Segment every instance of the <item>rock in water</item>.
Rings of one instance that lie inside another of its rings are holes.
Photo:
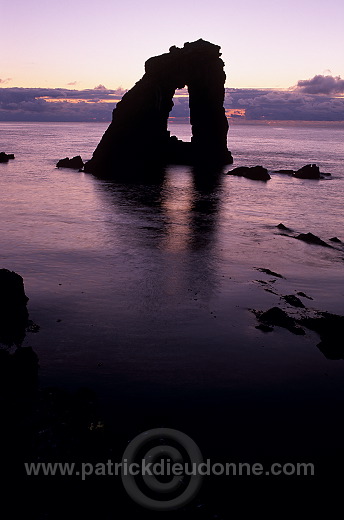
[[[302,325],[316,332],[320,335],[321,341],[317,346],[325,356],[327,359],[335,360],[344,359],[344,344],[343,340],[344,328],[344,316],[334,314],[327,312],[320,312],[319,317],[313,318],[307,317],[301,320],[300,321]]]
[[[229,175],[233,175],[242,176],[248,178],[252,180],[267,180],[271,179],[267,169],[261,166],[249,167],[241,166],[243,167],[238,167],[231,170],[226,173]]]
[[[80,156],[76,156],[71,159],[67,157],[58,161],[56,165],[57,168],[63,167],[64,168],[76,169],[79,170],[83,168],[84,164],[81,157]]]
[[[0,163],[7,163],[9,161],[10,157],[9,155],[4,152],[0,152]]]
[[[4,269],[0,269],[0,343],[10,346],[14,344],[20,345],[25,336],[25,330],[28,324],[28,313],[26,305],[28,300],[24,290],[23,278],[17,273]]]
[[[276,227],[282,230],[287,231],[293,231],[291,230],[293,229],[289,228],[282,223],[279,223]]]
[[[292,333],[300,335],[306,334],[302,328],[297,326],[295,320],[291,317],[284,311],[278,307],[273,307],[268,310],[264,312],[258,314],[257,317],[259,321],[266,325],[274,325],[288,329]]]
[[[328,247],[330,248],[332,247],[317,236],[309,232],[310,233],[302,233],[296,236],[295,238],[311,244],[320,245],[324,247]]]
[[[283,299],[289,304],[295,307],[305,308],[305,306],[300,299],[296,296],[292,294],[288,295],[283,296]]]
[[[294,177],[300,178],[303,179],[320,179],[320,172],[319,167],[315,164],[309,164],[304,166],[298,170],[294,173]]]
[[[228,124],[223,105],[225,76],[223,62],[220,58],[220,47],[201,39],[191,43],[185,43],[183,48],[171,47],[168,53],[150,58],[145,64],[145,75],[123,97],[114,110],[112,121],[93,154],[92,159],[85,164],[84,171],[107,177],[116,177],[124,165],[126,173],[135,156],[136,164],[132,167],[141,171],[151,167],[171,163],[196,165],[200,164],[219,165],[233,163],[231,154],[227,148],[227,140]],[[182,88],[187,85],[189,93],[190,120],[192,127],[192,137],[191,142],[180,141],[167,130],[168,118],[173,105],[172,99],[176,89]]]

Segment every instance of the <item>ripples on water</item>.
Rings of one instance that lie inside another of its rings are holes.
[[[142,342],[154,342],[154,353],[163,336],[179,341],[187,334],[196,338],[199,321],[210,320],[210,312],[233,308],[239,296],[242,315],[250,304],[252,281],[258,277],[253,267],[266,267],[286,275],[298,288],[311,290],[321,308],[342,313],[342,290],[339,284],[342,273],[342,253],[313,246],[277,234],[275,226],[281,222],[299,232],[311,232],[325,239],[335,236],[342,238],[343,201],[342,147],[342,130],[327,128],[280,128],[261,126],[232,126],[229,133],[229,144],[235,159],[234,165],[259,164],[269,168],[297,168],[309,162],[316,162],[323,170],[333,174],[330,180],[316,181],[300,180],[277,174],[267,183],[221,175],[213,184],[198,184],[191,168],[181,166],[167,167],[162,184],[143,186],[118,184],[98,180],[89,175],[53,167],[59,158],[80,153],[85,160],[90,157],[105,128],[103,124],[2,123],[1,128],[2,148],[16,155],[16,160],[1,165],[1,247],[2,265],[19,272],[24,276],[32,310],[39,322],[43,311],[50,328],[58,316],[65,315],[69,305],[68,324],[57,326],[54,353],[63,351],[65,342],[68,355],[77,350],[76,364],[85,362],[80,356],[85,340],[94,356],[93,343],[105,334],[108,349],[112,350],[112,337],[117,337],[142,354]],[[172,125],[172,130],[185,140],[191,135],[189,125]],[[114,350],[124,359],[127,347],[119,345]],[[92,325],[85,339],[82,324]],[[44,347],[44,355],[49,357],[50,347]],[[180,365],[169,351],[173,365]],[[166,356],[165,348],[156,357]],[[207,344],[204,355],[211,355]],[[227,334],[225,321],[221,326]],[[248,317],[237,317],[240,322]]]
[[[343,251],[313,246],[279,234],[276,225],[282,222],[297,233],[311,232],[326,240],[336,235],[343,240],[343,133],[342,129],[298,127],[232,126],[229,135],[229,146],[235,159],[234,166],[260,164],[270,169],[298,168],[307,163],[317,163],[322,170],[333,174],[329,180],[307,181],[276,174],[266,183],[222,175],[213,182],[198,182],[191,167],[168,166],[161,184],[128,185],[99,180],[83,173],[54,168],[58,158],[80,154],[84,160],[89,159],[107,125],[100,124],[2,123],[0,127],[1,149],[16,156],[16,160],[0,165],[1,202],[0,224],[1,266],[16,271],[24,277],[31,318],[41,325],[40,333],[27,335],[26,342],[39,354],[42,384],[92,385],[110,402],[134,403],[141,395],[144,411],[148,405],[157,410],[164,400],[177,408],[176,415],[166,413],[169,418],[178,416],[178,406],[199,406],[200,395],[205,399],[207,414],[218,403],[239,392],[270,392],[273,387],[290,394],[290,399],[330,391],[324,372],[330,375],[338,391],[343,362],[328,362],[316,347],[317,339],[312,333],[301,338],[281,329],[278,333],[264,334],[255,328],[256,321],[249,308],[266,309],[280,303],[279,296],[266,292],[256,280],[272,278],[254,269],[262,267],[282,274],[285,278],[271,283],[280,295],[303,291],[313,298],[309,306],[343,314]],[[186,125],[173,125],[176,134],[187,139],[191,132]]]

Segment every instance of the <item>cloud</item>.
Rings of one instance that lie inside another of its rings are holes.
[[[107,90],[105,86],[101,84],[98,84],[100,85],[94,87],[94,90]]]
[[[335,77],[331,75],[323,76],[325,75],[317,75],[312,78],[307,80],[302,80],[298,81],[297,85],[297,89],[305,93],[314,94],[320,94],[331,95],[344,93],[344,80],[339,76]]]
[[[98,88],[82,90],[62,88],[55,89],[41,88],[0,87],[0,121],[101,121],[110,122],[112,118],[112,111],[126,92],[123,88],[107,89],[100,84]],[[244,109],[246,119],[253,120],[294,120],[317,121],[344,121],[344,98],[324,93],[318,94],[305,92],[302,86],[285,91],[269,89],[226,89],[224,105],[226,109],[240,109],[240,114]],[[175,117],[189,117],[189,111],[187,89],[177,90],[171,115]],[[341,81],[339,77],[334,79],[337,91]]]
[[[0,88],[0,121],[111,121],[112,115],[112,111],[125,92],[122,88],[114,90],[107,89],[103,90],[96,90],[92,89],[84,90],[58,89],[30,88]]]
[[[11,78],[1,79],[0,77],[0,84],[5,84],[11,81],[13,79]]]
[[[71,82],[67,83],[68,86],[74,86],[79,82],[76,81]]]
[[[299,89],[286,91],[249,89],[226,89],[225,104],[225,108],[235,109],[236,108],[245,109],[246,113],[246,119],[253,120],[277,120],[332,121],[344,121],[344,98],[340,98],[327,95],[322,95],[305,93]]]

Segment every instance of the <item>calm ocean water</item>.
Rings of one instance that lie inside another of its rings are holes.
[[[30,316],[41,328],[38,334],[28,333],[24,344],[32,346],[40,358],[40,384],[64,386],[71,389],[86,386],[96,389],[107,413],[120,406],[133,435],[140,432],[140,425],[151,426],[147,417],[154,416],[154,422],[183,429],[182,416],[192,429],[202,429],[202,421],[215,422],[214,435],[217,440],[224,416],[238,412],[244,402],[284,404],[289,409],[303,401],[305,409],[338,404],[343,398],[343,361],[329,361],[316,346],[320,338],[310,332],[301,337],[282,329],[267,335],[256,329],[256,319],[250,309],[265,310],[281,303],[281,295],[303,291],[313,299],[304,302],[312,309],[344,314],[343,247],[333,249],[310,245],[280,234],[276,226],[281,222],[298,233],[312,232],[324,240],[336,236],[343,240],[344,159],[343,129],[332,127],[241,125],[231,126],[228,139],[235,166],[260,164],[270,169],[296,169],[308,163],[317,163],[322,171],[332,173],[331,177],[318,181],[301,180],[275,173],[267,183],[223,175],[215,186],[200,184],[194,179],[192,167],[168,166],[162,184],[128,185],[99,180],[88,174],[54,168],[58,159],[79,155],[88,160],[108,125],[97,123],[0,123],[0,151],[16,154],[15,160],[0,166],[0,266],[15,271],[24,277]],[[318,442],[300,433],[299,448],[310,454]],[[190,126],[171,124],[172,132],[185,139],[190,138]],[[285,278],[274,278],[256,270],[266,268],[281,274]],[[275,293],[265,291],[263,282],[269,282]],[[130,159],[140,168],[140,157]]]
[[[333,173],[329,179],[318,181],[299,180],[275,173],[267,184],[224,175],[213,189],[196,186],[190,167],[176,166],[168,168],[162,185],[136,186],[104,182],[85,174],[55,167],[58,158],[79,154],[85,159],[89,159],[107,125],[84,123],[0,123],[0,148],[16,156],[15,160],[1,166],[1,265],[23,275],[30,300],[30,312],[42,328],[40,333],[27,339],[38,350],[47,374],[59,367],[63,370],[95,370],[99,362],[132,376],[146,379],[148,365],[150,379],[165,377],[175,381],[175,375],[186,370],[189,380],[200,375],[207,380],[217,374],[216,384],[223,384],[221,373],[227,381],[228,342],[227,334],[238,334],[234,343],[239,365],[242,348],[252,349],[256,357],[256,344],[263,342],[251,318],[249,328],[234,327],[249,318],[246,308],[261,304],[261,298],[267,295],[253,282],[261,277],[254,268],[268,268],[284,275],[292,288],[310,292],[318,309],[344,314],[343,301],[343,251],[313,246],[279,235],[275,226],[281,222],[296,232],[311,232],[326,240],[334,236],[343,239],[344,164],[343,129],[276,126],[231,126],[228,141],[235,160],[234,166],[261,164],[269,169],[298,168],[307,163],[317,163],[323,171]],[[172,132],[185,140],[190,138],[190,125],[171,124]],[[315,349],[307,353],[315,364],[324,361]],[[211,359],[207,372],[203,374],[203,363]],[[196,374],[189,373],[189,363],[195,364]],[[194,359],[194,342],[200,357]]]

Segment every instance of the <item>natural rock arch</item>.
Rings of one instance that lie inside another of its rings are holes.
[[[112,122],[104,134],[91,159],[84,167],[85,171],[108,176],[115,176],[120,168],[137,162],[135,166],[139,171],[142,167],[172,163],[197,165],[201,164],[224,165],[232,162],[232,157],[227,148],[227,140],[228,124],[223,105],[225,76],[223,68],[224,64],[220,57],[220,47],[201,39],[195,42],[184,44],[183,48],[171,47],[168,53],[148,59],[145,65],[145,75],[123,97],[114,110]],[[189,92],[190,121],[192,128],[191,142],[180,141],[167,130],[168,118],[173,105],[173,97],[176,89],[183,88],[186,84]]]

